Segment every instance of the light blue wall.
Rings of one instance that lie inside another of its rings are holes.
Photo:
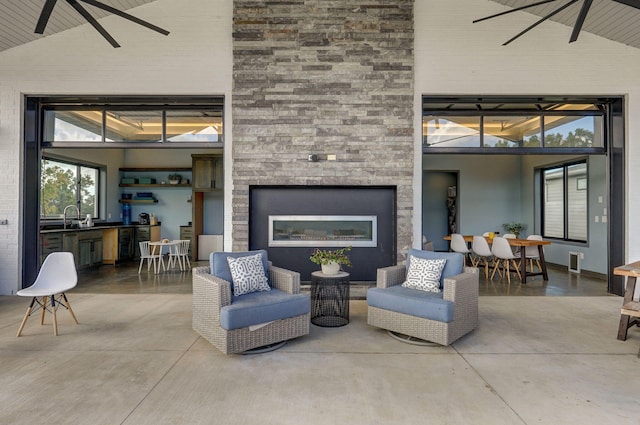
[[[459,233],[466,234],[481,234],[487,231],[495,231],[503,233],[502,223],[522,220],[520,181],[519,177],[521,173],[519,157],[503,155],[423,155],[423,169],[430,171],[442,171],[459,172],[459,181],[457,189],[458,201],[458,225]]]
[[[607,240],[607,223],[602,223],[602,218],[607,207],[606,162],[606,156],[589,156],[588,161],[588,244],[561,242],[555,242],[545,248],[545,255],[548,261],[557,264],[568,266],[568,252],[575,252],[584,253],[584,259],[580,260],[581,269],[599,273],[606,274],[608,269]],[[530,155],[522,157],[522,186],[523,210],[528,221],[532,222],[534,218],[534,212],[539,210],[538,205],[539,199],[534,196],[535,184],[535,169],[561,163],[576,158],[575,156],[541,156]],[[540,218],[536,217],[535,233],[541,233]],[[598,223],[595,223],[595,216],[598,216]]]
[[[481,234],[487,231],[498,231],[504,234],[503,223],[514,221],[526,223],[527,228],[523,235],[541,232],[540,228],[539,205],[539,200],[535,194],[535,183],[534,174],[536,168],[559,163],[575,157],[564,156],[524,155],[423,155],[423,170],[428,171],[446,171],[459,173],[458,196],[458,222],[459,234]],[[547,262],[566,266],[568,262],[568,252],[572,251],[584,253],[584,258],[581,262],[581,269],[607,274],[607,224],[601,223],[607,203],[606,176],[606,157],[602,156],[589,157],[589,202],[589,240],[588,244],[574,244],[563,242],[555,242],[544,248]],[[427,212],[423,210],[422,221],[427,222]],[[599,218],[599,223],[594,223],[596,214]],[[598,203],[601,196],[603,203]]]

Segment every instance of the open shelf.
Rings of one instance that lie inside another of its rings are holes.
[[[119,184],[119,187],[146,187],[167,188],[191,188],[191,184],[142,184],[139,183],[135,184]]]
[[[145,204],[158,203],[158,200],[156,199],[149,200],[131,199],[120,199],[119,202],[123,204],[126,203],[138,203]]]

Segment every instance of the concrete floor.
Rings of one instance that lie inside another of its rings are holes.
[[[120,284],[130,293],[101,293],[80,287],[68,294],[80,323],[76,326],[65,311],[59,311],[59,337],[53,337],[49,317],[43,327],[36,316],[30,319],[21,338],[14,337],[28,300],[18,297],[0,297],[0,424],[297,424],[640,424],[640,381],[632,377],[639,367],[640,328],[631,328],[626,342],[616,340],[621,297],[605,295],[591,296],[581,293],[562,296],[480,296],[480,328],[448,347],[419,347],[398,342],[379,329],[366,325],[366,301],[351,300],[351,323],[341,328],[322,328],[312,325],[309,335],[293,341],[273,353],[225,356],[191,330],[191,304],[189,272],[154,277],[144,273],[135,284],[122,277]],[[569,280],[564,291],[579,291]],[[579,283],[585,290],[596,283]],[[162,293],[174,284],[173,293]],[[557,285],[550,281],[547,288]]]

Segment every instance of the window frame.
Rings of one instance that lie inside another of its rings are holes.
[[[169,97],[109,96],[88,97],[84,96],[58,97],[42,97],[39,105],[40,135],[41,147],[82,148],[166,148],[224,148],[224,135],[226,127],[224,110],[225,104],[225,96],[173,96]],[[102,113],[101,134],[101,141],[54,141],[45,139],[46,113],[56,111],[94,111]],[[106,141],[107,127],[106,114],[115,111],[157,111],[161,114],[162,128],[159,141]],[[180,111],[214,111],[219,112],[223,130],[218,134],[218,141],[214,142],[172,141],[167,139],[166,127],[167,123],[167,112]]]
[[[559,163],[538,168],[540,183],[540,207],[541,229],[541,235],[546,239],[575,243],[589,244],[589,193],[588,189],[589,171],[589,162],[588,157],[574,160]],[[577,239],[569,237],[569,210],[568,206],[569,202],[569,184],[568,171],[570,166],[585,164],[585,175],[587,186],[585,191],[586,201],[585,217],[586,235],[585,239]],[[562,198],[563,196],[563,221],[563,237],[551,236],[545,233],[545,221],[547,213],[545,207],[546,200],[548,195],[547,187],[545,183],[545,172],[549,170],[554,170],[557,169],[562,169],[563,189]]]
[[[75,173],[74,177],[75,181],[75,201],[74,205],[79,209],[81,218],[90,213],[94,219],[100,219],[101,182],[103,167],[90,163],[65,159],[45,154],[42,157],[42,165],[46,161],[53,162],[75,167]],[[93,194],[95,201],[93,211],[89,212],[82,210],[82,193],[81,180],[82,168],[94,170],[96,177],[94,183],[95,190]],[[62,220],[64,217],[64,213],[57,215],[43,215],[41,210],[39,213],[39,219],[44,222]],[[40,174],[42,179],[42,168]],[[42,186],[39,191],[42,193]],[[42,206],[42,197],[40,201]],[[42,185],[42,180],[40,184]]]
[[[609,117],[612,113],[612,99],[608,98],[551,96],[530,97],[522,96],[494,96],[472,97],[434,96],[422,95],[422,119],[421,126],[423,126],[427,116],[437,115],[441,117],[458,116],[479,117],[480,125],[479,137],[481,146],[473,147],[434,147],[426,144],[423,133],[422,142],[422,154],[577,154],[604,154],[607,150]],[[602,116],[602,146],[594,147],[544,147],[545,123],[545,117],[554,116]],[[523,116],[537,116],[540,122],[541,147],[488,147],[484,145],[484,119],[493,116]],[[584,104],[595,105],[597,109],[587,110],[550,110],[542,108],[535,109],[524,107],[533,104],[555,104],[559,105]],[[507,109],[498,109],[489,107],[496,104],[522,105],[522,109],[512,105]]]

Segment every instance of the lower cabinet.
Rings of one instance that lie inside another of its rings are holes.
[[[150,241],[159,241],[161,233],[161,225],[137,225],[135,229],[135,254],[138,259],[140,256],[139,242]]]
[[[134,258],[136,252],[134,248],[135,236],[134,228],[128,227],[123,227],[118,229],[118,261],[125,261],[130,260]]]
[[[102,231],[85,231],[77,234],[77,241],[78,251],[76,256],[77,258],[77,266],[79,270],[100,266],[102,264],[103,248]]]
[[[192,247],[194,243],[193,238],[193,230],[192,226],[180,226],[180,239],[183,240],[190,240],[189,249],[188,254],[191,259],[192,257]]]

